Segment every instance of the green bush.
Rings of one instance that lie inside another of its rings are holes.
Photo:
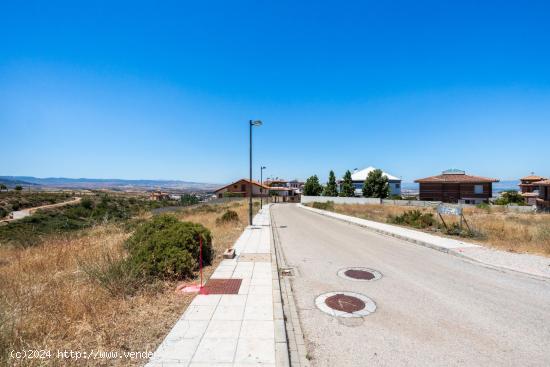
[[[504,205],[515,204],[521,206],[526,205],[525,200],[518,191],[511,190],[510,191],[506,191],[501,193],[501,196],[493,202],[497,205]]]
[[[405,225],[411,226],[417,228],[425,228],[432,227],[436,222],[434,217],[432,213],[424,213],[419,210],[411,210],[403,213],[403,214],[395,216],[391,216],[388,218],[388,222],[396,224]]]
[[[233,222],[238,222],[239,218],[238,213],[232,210],[226,210],[222,216],[218,218],[217,217],[216,223],[221,224]]]
[[[127,295],[131,295],[137,292],[143,284],[145,279],[142,278],[136,268],[132,266],[131,262],[126,259],[118,258],[107,252],[101,256],[101,261],[97,262],[84,262],[79,259],[79,266],[88,277],[105,289],[113,296]]]
[[[93,201],[89,198],[85,198],[81,200],[80,204],[83,208],[88,209],[88,210],[93,208]]]
[[[135,233],[127,240],[126,245],[129,252],[128,260],[132,268],[144,276],[149,278],[180,279],[191,277],[198,268],[199,264],[199,237],[203,242],[203,263],[207,265],[211,263],[213,254],[211,233],[208,229],[199,224],[188,222],[181,222],[173,216],[167,215],[159,215],[137,229]]]
[[[333,201],[330,201],[326,202],[313,202],[312,207],[317,209],[326,210],[334,210],[334,203]]]

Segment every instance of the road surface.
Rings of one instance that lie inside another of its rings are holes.
[[[295,268],[295,276],[292,280],[292,288],[312,365],[317,366],[550,366],[550,282],[533,279],[520,274],[489,269],[444,253],[396,239],[376,234],[365,229],[310,212],[291,204],[273,205],[272,214],[286,263]],[[378,306],[375,312],[363,318],[336,318],[320,311],[315,305],[316,296],[333,291],[350,291],[369,296]],[[365,282],[352,281],[338,277],[337,271],[346,267],[368,267],[379,271],[384,275],[380,280]]]

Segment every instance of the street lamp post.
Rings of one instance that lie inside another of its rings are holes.
[[[264,208],[263,207],[263,170],[267,168],[265,166],[261,166],[260,172],[261,171],[260,179],[260,183],[262,186],[260,188],[260,193],[261,191],[260,198],[260,209]]]
[[[262,122],[259,120],[249,120],[249,224],[252,225],[253,223],[253,214],[252,216],[253,208],[253,203],[252,199],[253,195],[252,172],[252,128],[261,126]]]

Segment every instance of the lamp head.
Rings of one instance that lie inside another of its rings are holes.
[[[256,126],[261,126],[263,124],[261,120],[251,120],[250,123],[251,125]]]

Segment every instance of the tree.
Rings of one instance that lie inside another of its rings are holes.
[[[195,195],[186,193],[182,195],[180,199],[181,203],[183,206],[194,205],[199,203],[199,198]]]
[[[363,188],[363,196],[368,197],[380,198],[383,199],[388,197],[390,193],[389,183],[387,178],[380,169],[375,169],[369,173],[364,183]]]
[[[7,191],[7,186],[4,184],[0,184],[0,191],[5,191],[3,190]]]
[[[334,197],[338,196],[338,193],[336,179],[334,172],[331,170],[329,174],[329,178],[327,184],[324,189],[323,194],[323,196],[327,196]]]
[[[500,205],[505,205],[512,204],[523,205],[525,204],[525,200],[518,191],[510,190],[508,191],[502,192],[500,197],[496,200],[495,199],[495,204]]]
[[[343,197],[354,197],[355,195],[355,188],[352,181],[351,172],[347,170],[343,178],[343,179],[340,190],[340,196]]]
[[[20,185],[16,185],[18,186],[15,186],[15,190],[18,191],[22,191],[23,189],[24,188]]]
[[[303,191],[303,195],[308,196],[318,196],[322,193],[323,189],[323,188],[320,184],[317,175],[316,175],[309,177],[306,181]]]

